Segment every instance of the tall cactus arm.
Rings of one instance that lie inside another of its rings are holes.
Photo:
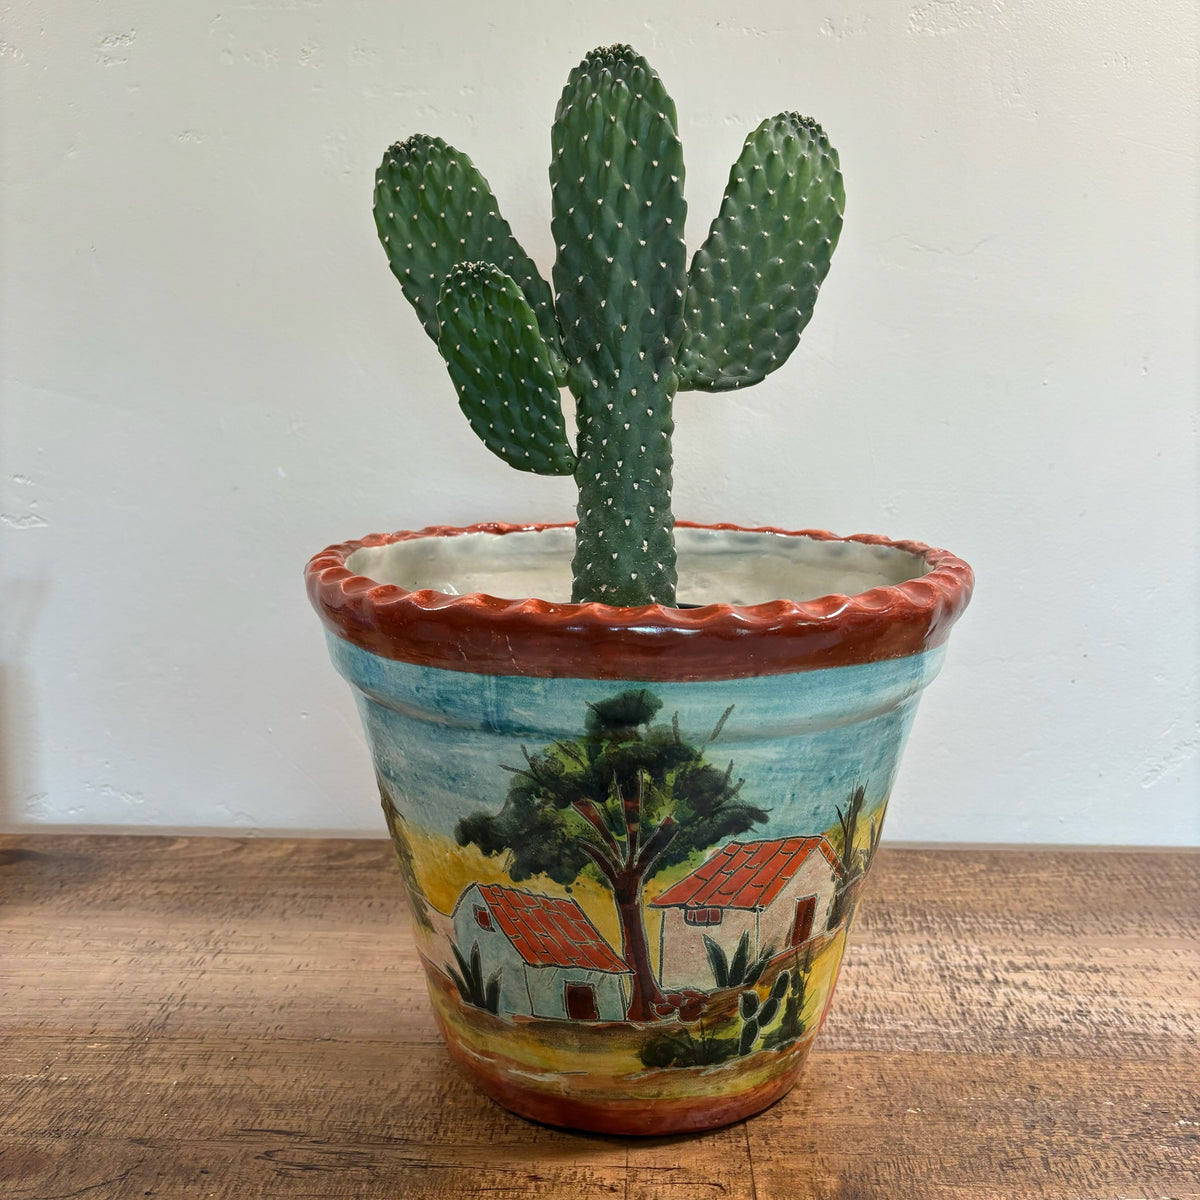
[[[391,267],[430,337],[438,341],[439,329],[436,308],[444,280],[458,262],[483,261],[494,264],[517,281],[535,315],[557,379],[565,379],[550,288],[513,235],[509,224],[501,215],[490,187],[469,157],[435,136],[414,135],[389,147],[375,176],[374,213],[377,230]]]
[[[786,361],[807,324],[841,231],[845,194],[837,154],[818,123],[793,112],[767,119],[749,135],[733,167],[719,213],[703,245],[696,251],[689,271],[686,307],[687,335],[679,366],[679,388],[722,391],[755,384]]]
[[[553,274],[569,385],[576,398],[579,499],[573,598],[615,604],[674,603],[675,565],[671,503],[672,398],[676,387],[674,361],[683,332],[683,296],[686,280],[684,170],[673,102],[646,61],[625,45],[592,51],[571,74],[560,100],[552,133],[552,228],[557,251]]]
[[[476,433],[495,454],[518,469],[549,475],[570,475],[576,470],[576,458],[566,437],[557,384],[547,348],[538,329],[534,313],[516,280],[489,263],[473,263],[456,266],[447,277],[435,310],[440,326],[438,344],[459,395],[460,406]]]

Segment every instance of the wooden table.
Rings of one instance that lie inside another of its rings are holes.
[[[831,1016],[798,1087],[759,1118],[706,1136],[638,1141],[555,1131],[508,1115],[461,1080],[438,1040],[411,944],[398,876],[384,841],[122,837],[0,837],[0,1196],[13,1200],[205,1197],[423,1200],[456,1197],[654,1200],[844,1200],[1200,1197],[1200,852],[883,849],[872,874]]]

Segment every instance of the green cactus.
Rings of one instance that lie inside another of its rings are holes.
[[[545,474],[573,474],[577,461],[566,437],[557,384],[547,346],[537,331],[535,314],[517,283],[501,270],[484,262],[455,265],[446,278],[435,310],[440,327],[438,343],[460,397],[460,406],[478,435],[493,452],[517,468]]]
[[[625,605],[677,603],[672,501],[673,403],[678,390],[722,391],[754,384],[784,363],[808,321],[840,232],[844,197],[837,155],[817,123],[790,112],[765,120],[746,140],[707,238],[687,267],[683,160],[673,103],[652,67],[627,45],[595,49],[572,71],[559,101],[552,132],[551,182],[555,296],[502,218],[490,187],[468,157],[439,139],[418,134],[389,148],[377,173],[374,210],[377,227],[393,272],[446,361],[464,413],[487,447],[513,466],[542,474],[574,474],[578,491],[573,600]],[[568,441],[560,405],[560,387],[567,386],[575,399],[576,445]]]
[[[755,384],[787,360],[809,320],[840,231],[844,194],[837,156],[819,124],[794,112],[766,119],[748,138],[732,170],[718,217],[694,257],[688,275],[687,311],[688,339],[679,364],[680,387],[719,391]]]
[[[781,1002],[789,987],[790,973],[786,968],[777,977],[766,999],[761,999],[755,990],[744,990],[739,997],[739,1013],[742,1019],[738,1054],[743,1055],[750,1053],[759,1037],[778,1015]]]
[[[444,280],[455,265],[480,259],[495,264],[517,280],[536,315],[561,383],[563,368],[550,289],[512,234],[508,222],[501,217],[491,189],[468,156],[435,137],[414,135],[388,149],[377,173],[374,206],[377,230],[393,271],[431,338],[438,341],[440,325],[435,312]]]

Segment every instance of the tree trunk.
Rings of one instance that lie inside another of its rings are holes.
[[[651,1021],[660,1019],[660,1015],[654,1011],[653,1005],[662,1003],[665,998],[653,973],[644,921],[642,902],[642,880],[639,874],[624,872],[614,882],[614,890],[624,943],[624,959],[632,971],[631,992],[626,1018],[633,1021]]]

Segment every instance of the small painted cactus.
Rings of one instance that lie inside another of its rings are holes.
[[[465,416],[490,450],[520,470],[575,477],[579,492],[573,599],[621,605],[676,604],[672,500],[673,401],[677,390],[724,391],[755,384],[786,361],[807,324],[840,233],[845,197],[837,155],[818,123],[792,112],[766,119],[749,135],[731,171],[720,211],[688,267],[685,246],[684,167],[673,102],[653,68],[627,45],[595,49],[573,70],[560,98],[552,131],[551,179],[554,294],[511,232],[486,181],[467,155],[434,137],[415,135],[388,148],[376,177],[374,210],[377,229],[395,276],[445,359]],[[575,445],[567,436],[559,395],[564,385],[575,399]]]
[[[779,1013],[780,1005],[789,988],[790,972],[784,969],[777,977],[766,999],[761,999],[755,990],[744,990],[739,997],[739,1012],[742,1019],[742,1028],[739,1038],[738,1053],[743,1056],[751,1052],[760,1037]]]

